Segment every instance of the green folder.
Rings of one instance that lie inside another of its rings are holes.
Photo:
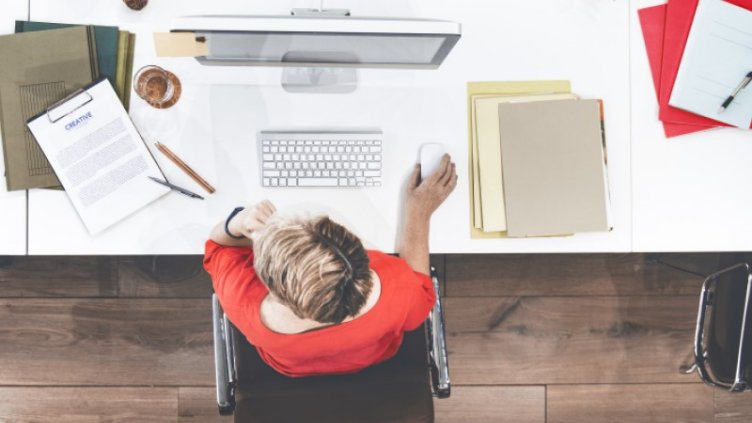
[[[119,28],[110,26],[94,26],[99,74],[102,77],[106,77],[115,87],[116,77],[118,46],[118,38]],[[16,21],[15,28],[16,33],[55,29],[82,25],[79,25],[26,21]]]

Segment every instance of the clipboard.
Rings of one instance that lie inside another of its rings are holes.
[[[94,99],[85,88],[80,89],[76,90],[64,98],[54,103],[50,106],[46,108],[46,114],[50,123],[56,123],[61,119],[68,116],[89,103]],[[81,97],[80,101],[77,97]],[[34,118],[28,120],[33,120]]]
[[[149,180],[149,176],[165,178],[163,173],[132,122],[109,81],[102,78],[53,104],[45,110],[28,120],[27,125],[58,176],[83,224],[91,235],[97,234],[158,199],[171,190]]]

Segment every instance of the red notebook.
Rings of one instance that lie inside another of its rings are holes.
[[[691,27],[699,0],[670,0],[667,5],[665,23],[664,40],[663,45],[672,47],[664,49],[661,70],[661,79],[659,97],[659,118],[665,122],[683,123],[687,124],[711,126],[728,126],[728,125],[673,107],[668,104],[670,97],[681,62],[682,56]],[[752,0],[725,0],[729,3],[752,11]]]
[[[652,77],[657,99],[660,94],[661,67],[663,58],[663,47],[665,23],[666,11],[667,7],[665,4],[641,9],[638,12]],[[662,122],[666,137],[672,137],[709,129],[715,126],[705,126],[668,122]]]

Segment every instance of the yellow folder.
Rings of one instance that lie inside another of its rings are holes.
[[[471,238],[495,238],[506,237],[506,231],[483,231],[483,216],[481,198],[481,188],[482,182],[479,170],[480,166],[478,143],[478,128],[476,120],[476,108],[475,99],[486,97],[510,97],[535,96],[567,93],[571,92],[570,82],[566,81],[510,81],[508,82],[468,82],[467,87],[468,109],[468,128],[469,132],[468,145],[469,168],[472,175],[468,178],[469,184],[470,212],[471,220],[470,224]],[[500,177],[497,183],[501,183]]]

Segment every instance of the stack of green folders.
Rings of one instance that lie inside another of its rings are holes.
[[[106,77],[111,83],[126,109],[128,109],[135,42],[135,34],[121,30],[117,27],[107,26],[88,26],[93,29],[96,53],[99,72],[99,77]],[[70,27],[75,25],[54,23],[29,21],[16,21],[15,33],[38,31]]]
[[[606,231],[611,230],[602,105],[601,100],[584,100],[571,93],[569,81],[516,81],[512,82],[472,82],[468,84],[470,197],[471,237],[479,238],[561,236],[583,232]]]
[[[70,25],[64,24],[18,21],[16,25],[16,34],[0,36],[0,122],[7,191],[35,188],[59,188],[60,184],[52,168],[25,124],[32,117],[45,112],[54,104],[78,89],[82,88],[101,78],[107,78],[115,89],[124,106],[128,107],[133,60],[135,35],[115,27]]]

